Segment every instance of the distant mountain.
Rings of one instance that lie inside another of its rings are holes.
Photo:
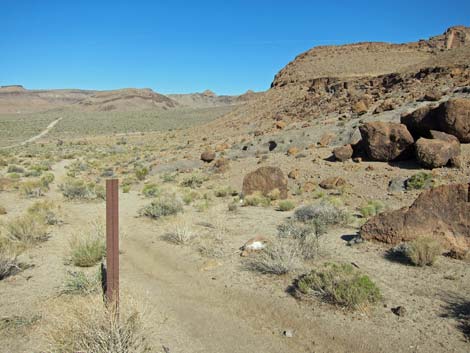
[[[256,98],[261,93],[256,93],[250,90],[245,93],[241,95],[235,96],[221,95],[219,96],[210,90],[207,90],[201,93],[181,94],[172,94],[166,95],[170,98],[182,106],[198,108],[218,106],[239,104]]]

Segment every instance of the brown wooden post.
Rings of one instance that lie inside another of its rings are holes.
[[[111,179],[106,181],[106,298],[108,303],[114,302],[117,310],[119,306],[119,213],[118,190],[118,179]]]

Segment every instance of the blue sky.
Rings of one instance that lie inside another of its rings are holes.
[[[202,91],[208,87],[219,94],[238,94],[250,89],[263,90],[268,88],[275,74],[298,54],[316,45],[338,44],[362,41],[381,41],[398,42],[413,41],[442,33],[448,26],[460,24],[470,26],[470,0],[384,1],[255,1],[153,1],[25,0],[0,0],[0,21],[3,30],[0,36],[0,85],[21,84],[28,88],[64,88],[109,89],[128,87],[149,87],[161,93],[184,93]]]

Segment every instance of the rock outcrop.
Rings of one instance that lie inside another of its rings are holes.
[[[260,192],[266,196],[273,190],[278,189],[280,193],[280,199],[286,199],[288,190],[287,186],[288,181],[279,167],[261,167],[256,170],[248,174],[244,177],[242,191],[245,196],[250,195],[256,192]]]
[[[455,184],[451,185],[444,185],[422,192],[410,207],[406,207],[398,210],[383,213],[372,218],[362,226],[360,233],[362,238],[366,240],[375,240],[390,244],[398,244],[402,242],[409,241],[421,236],[429,236],[438,238],[447,249],[458,252],[466,252],[470,247],[470,213],[469,184]]]

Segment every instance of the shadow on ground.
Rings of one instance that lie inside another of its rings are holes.
[[[443,299],[446,304],[444,307],[444,312],[441,317],[447,317],[456,319],[458,323],[457,327],[465,336],[470,341],[470,298],[463,298],[458,296],[452,295],[447,294]]]

